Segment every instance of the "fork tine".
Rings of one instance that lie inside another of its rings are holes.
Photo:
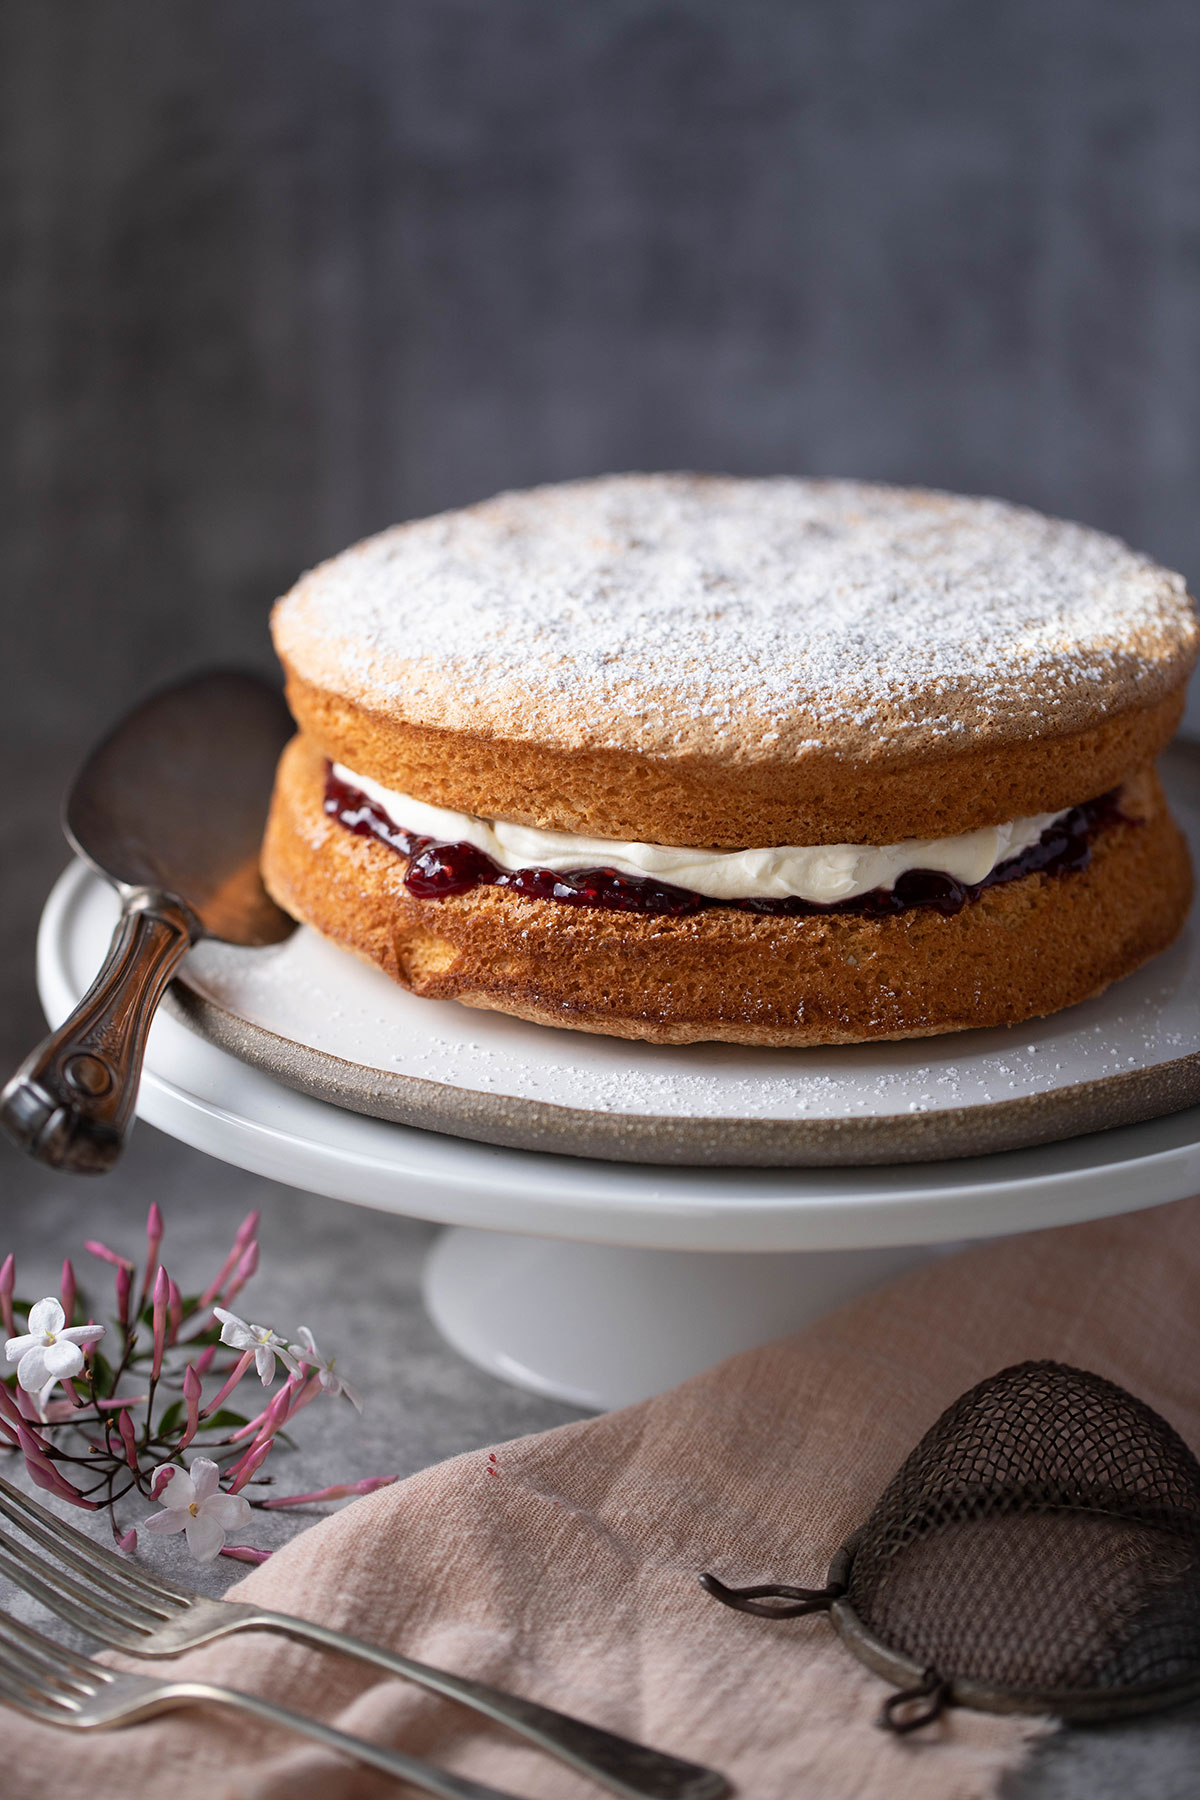
[[[88,1697],[81,1687],[68,1687],[42,1670],[31,1660],[28,1651],[22,1650],[19,1654],[0,1640],[0,1674],[10,1685],[39,1700],[71,1710],[78,1708]]]
[[[0,1572],[53,1613],[85,1632],[117,1646],[128,1645],[131,1638],[149,1634],[158,1620],[149,1622],[119,1613],[101,1599],[89,1594],[68,1576],[5,1536],[0,1534]],[[121,1628],[114,1632],[113,1623]]]
[[[77,1704],[85,1700],[95,1691],[66,1671],[40,1661],[37,1652],[23,1647],[19,1652],[0,1636],[0,1667],[7,1670],[9,1677],[48,1699],[63,1699]]]
[[[30,1523],[25,1528],[36,1544],[43,1544],[58,1561],[50,1563],[16,1532],[0,1530],[0,1544],[8,1555],[83,1602],[87,1606],[94,1606],[121,1625],[140,1625],[145,1632],[173,1617],[178,1609],[159,1600],[141,1597],[140,1589],[120,1585],[104,1568],[98,1568],[67,1545],[56,1543],[53,1535]],[[88,1578],[88,1588],[83,1588],[57,1565],[61,1562]]]
[[[16,1659],[19,1672],[29,1668],[27,1659],[31,1656],[46,1666],[51,1676],[61,1683],[82,1692],[91,1692],[115,1679],[115,1673],[58,1643],[0,1609],[0,1653],[10,1664]]]
[[[0,1701],[7,1701],[10,1705],[32,1717],[57,1726],[69,1725],[75,1720],[76,1708],[65,1695],[50,1694],[37,1687],[31,1687],[19,1677],[11,1677],[4,1665],[0,1663]]]
[[[343,1732],[311,1716],[294,1712],[247,1691],[194,1680],[162,1681],[139,1675],[125,1674],[75,1655],[0,1610],[0,1700],[50,1724],[78,1729],[115,1727],[149,1718],[165,1710],[209,1702],[235,1707],[270,1725],[292,1730],[337,1752],[445,1800],[511,1800],[515,1797],[407,1754]]]
[[[53,1514],[0,1476],[0,1514],[79,1572],[101,1580],[103,1570],[109,1578],[105,1583],[109,1591],[132,1600],[166,1617],[176,1608],[192,1604],[196,1595],[156,1578],[151,1578]],[[140,1589],[146,1598],[128,1593],[129,1588]],[[163,1602],[175,1603],[163,1610]]]

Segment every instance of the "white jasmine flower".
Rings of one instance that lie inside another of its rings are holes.
[[[348,1399],[358,1412],[362,1413],[362,1401],[356,1390],[340,1376],[335,1373],[336,1356],[326,1360],[321,1357],[310,1329],[306,1327],[297,1327],[297,1335],[300,1341],[289,1346],[290,1355],[311,1370],[318,1373],[321,1387],[335,1397],[341,1395]]]
[[[143,1522],[144,1529],[159,1535],[185,1530],[189,1550],[199,1562],[212,1561],[224,1546],[229,1532],[245,1525],[251,1514],[250,1502],[243,1496],[222,1493],[219,1488],[219,1467],[209,1458],[197,1457],[187,1473],[176,1470],[162,1492],[166,1501],[164,1509],[148,1516]]]
[[[285,1341],[269,1327],[248,1322],[218,1306],[213,1315],[222,1322],[221,1342],[242,1351],[253,1349],[255,1353],[255,1363],[262,1385],[267,1386],[274,1377],[276,1356],[280,1359],[289,1373],[297,1373],[298,1366]]]
[[[55,1382],[68,1380],[79,1373],[84,1365],[83,1347],[104,1336],[105,1326],[96,1324],[67,1328],[64,1310],[58,1299],[48,1296],[34,1304],[28,1316],[28,1333],[8,1339],[5,1344],[6,1361],[17,1364],[17,1379],[22,1388],[43,1398]]]

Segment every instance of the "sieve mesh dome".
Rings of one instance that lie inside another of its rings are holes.
[[[704,1576],[705,1587],[728,1604],[777,1617],[824,1609],[852,1651],[903,1690],[888,1702],[883,1722],[903,1731],[925,1724],[947,1703],[1095,1719],[1172,1704],[1200,1694],[1200,1464],[1168,1422],[1119,1386],[1097,1375],[1051,1362],[1025,1362],[991,1377],[954,1402],[912,1451],[864,1524],[837,1552],[824,1590],[771,1586],[737,1590]]]

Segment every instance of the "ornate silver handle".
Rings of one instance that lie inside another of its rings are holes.
[[[69,1018],[26,1058],[0,1094],[0,1121],[20,1148],[50,1166],[81,1173],[103,1173],[112,1167],[121,1154],[131,1121],[148,1032],[156,1007],[178,963],[199,934],[199,924],[191,910],[177,897],[147,887],[125,892],[121,915],[108,956],[93,984]]]

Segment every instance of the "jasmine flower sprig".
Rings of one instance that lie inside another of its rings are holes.
[[[184,1531],[191,1552],[203,1561],[222,1553],[246,1561],[262,1561],[270,1553],[225,1542],[229,1531],[242,1528],[257,1507],[296,1505],[357,1495],[390,1483],[396,1476],[369,1477],[302,1495],[270,1495],[273,1477],[260,1471],[294,1417],[318,1397],[345,1397],[361,1412],[362,1400],[317,1348],[311,1329],[298,1325],[292,1342],[271,1326],[248,1322],[229,1308],[258,1267],[257,1212],[247,1215],[216,1277],[197,1296],[185,1297],[160,1260],[165,1225],[158,1205],[152,1203],[147,1221],[145,1258],[141,1265],[93,1239],[86,1249],[114,1270],[115,1316],[109,1327],[88,1317],[70,1260],[64,1261],[60,1294],[29,1303],[16,1298],[14,1257],[0,1263],[0,1318],[9,1373],[0,1377],[0,1448],[22,1456],[29,1476],[39,1486],[82,1508],[108,1508],[119,1548],[136,1549],[137,1526],[121,1531],[116,1507],[128,1498],[165,1502],[160,1510],[138,1522],[153,1533]],[[225,1405],[253,1365],[263,1388],[271,1387],[280,1362],[287,1378],[252,1418]],[[205,1382],[213,1392],[205,1405]]]

